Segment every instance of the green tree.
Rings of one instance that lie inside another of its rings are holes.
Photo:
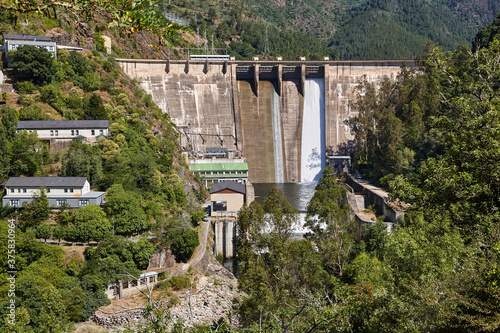
[[[85,144],[74,140],[70,145],[62,160],[61,175],[71,177],[85,177],[90,180],[90,181],[93,186],[97,186],[102,182],[104,177],[102,161],[98,147]]]
[[[307,208],[306,225],[312,232],[308,237],[316,243],[319,252],[323,259],[324,264],[332,274],[339,275],[343,275],[343,267],[347,261],[353,246],[357,232],[355,223],[352,217],[352,211],[347,201],[346,189],[337,183],[335,172],[330,166],[323,170],[322,178],[320,179],[313,197],[310,201]]]
[[[108,189],[105,197],[106,201],[105,210],[108,217],[112,219],[114,224],[115,233],[121,235],[126,235],[137,234],[146,230],[150,227],[150,223],[140,206],[140,202],[135,193],[126,191],[123,188],[122,184],[115,184]]]
[[[35,230],[35,236],[38,238],[42,238],[46,242],[47,239],[50,238],[51,234],[51,230],[49,226],[50,225],[44,224],[40,224],[42,225],[38,225]]]
[[[102,98],[98,95],[94,93],[93,92],[88,101],[89,102],[86,102],[84,106],[84,110],[85,116],[89,119],[95,120],[99,120],[108,119],[103,103]]]
[[[47,220],[49,216],[50,209],[47,197],[44,188],[40,188],[32,197],[31,202],[27,203],[23,203],[23,209],[21,218],[20,229],[25,230],[29,227],[35,227],[39,225],[41,221]],[[40,230],[42,235],[46,235],[46,230]],[[49,231],[49,235],[47,238],[51,236]]]
[[[5,329],[5,332],[14,333],[33,333],[34,331],[29,325],[30,321],[30,317],[28,311],[24,307],[20,307],[16,309],[14,325],[8,322],[8,316],[5,320],[3,329]],[[0,327],[0,331],[4,331]]]
[[[40,323],[38,328],[38,332],[60,333],[73,331],[73,326],[67,316],[61,296],[55,287],[49,286],[47,291],[43,294],[42,299],[40,319]]]
[[[186,262],[190,259],[196,248],[199,244],[199,240],[198,233],[194,230],[189,229],[181,231],[174,235],[174,239],[171,245],[171,250],[174,255],[177,262]]]
[[[86,242],[91,240],[98,241],[102,240],[112,232],[112,226],[110,222],[106,217],[106,214],[101,210],[99,206],[93,205],[87,205],[79,209],[75,214],[70,224],[76,229],[78,239]]]
[[[26,131],[21,131],[19,134],[15,135],[13,140],[11,142],[11,157],[10,176],[32,176],[39,175],[41,171],[41,166],[43,155],[46,151],[42,143],[38,139],[36,132],[27,133]]]
[[[61,239],[64,239],[66,234],[65,230],[66,229],[59,225],[57,226],[56,226],[51,229],[52,237],[58,241],[60,244]]]
[[[31,81],[36,84],[42,86],[51,83],[52,80],[56,71],[54,62],[53,53],[45,49],[30,45],[23,45],[13,52],[12,56],[13,60],[11,64],[17,78],[23,81]]]

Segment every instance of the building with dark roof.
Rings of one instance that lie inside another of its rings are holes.
[[[231,212],[236,213],[242,208],[246,201],[246,185],[232,181],[224,181],[222,182],[213,184],[210,189],[211,211],[214,212],[224,212],[222,213]]]
[[[17,121],[17,131],[24,130],[29,132],[36,131],[40,140],[68,140],[81,139],[87,143],[95,143],[100,136],[108,137],[109,133],[109,120],[46,120],[44,121]]]
[[[17,50],[17,48],[25,45],[29,45],[34,46],[40,48],[45,48],[50,52],[54,54],[54,58],[58,57],[57,56],[57,48],[56,43],[52,41],[51,37],[45,36],[26,35],[4,34],[3,36],[4,40],[3,51],[6,55],[7,67],[10,67],[11,63],[11,59],[8,55],[8,52]]]
[[[5,188],[6,193],[2,200],[2,206],[22,207],[23,203],[28,203],[32,201],[33,195],[40,194],[40,188],[44,188],[49,202],[49,206],[56,208],[66,205],[71,208],[76,208],[85,206],[89,204],[101,205],[103,203],[105,192],[93,191],[90,190],[90,185],[86,177],[11,177],[3,184]]]

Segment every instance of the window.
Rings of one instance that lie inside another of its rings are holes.
[[[73,193],[73,189],[70,189],[70,193]]]
[[[123,289],[127,289],[129,285],[128,282],[129,281],[125,281],[122,283],[122,287]]]
[[[15,190],[11,188],[10,191],[12,193],[14,193]]]
[[[83,199],[79,201],[79,206],[82,207],[83,207],[89,204],[91,202],[88,200]]]
[[[23,193],[27,193],[27,189],[24,188],[23,191]]]
[[[149,283],[154,283],[155,282],[155,278],[156,277],[152,276],[150,277],[149,278]]]
[[[65,199],[57,199],[57,206],[59,207],[67,204],[67,200]]]
[[[54,136],[54,130],[51,130],[50,133],[51,136]]]
[[[55,136],[58,136],[58,130],[55,130]]]
[[[50,193],[50,188],[49,188],[45,191],[48,193]]]
[[[71,135],[74,136],[74,130],[71,130]]]
[[[68,193],[68,189],[64,189],[64,193]]]
[[[21,193],[21,189],[18,189],[18,193]]]
[[[13,207],[18,207],[19,205],[19,200],[10,200],[10,206]]]
[[[100,132],[100,135],[103,135],[103,130],[101,128]]]
[[[91,135],[95,135],[95,130],[91,130]]]
[[[79,130],[76,130],[76,135],[79,135]]]

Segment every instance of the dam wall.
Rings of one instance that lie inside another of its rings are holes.
[[[364,79],[378,88],[384,80],[395,81],[400,71],[401,64],[405,63],[411,66],[414,65],[414,61],[354,61],[352,62],[340,62],[331,64],[327,63],[324,66],[325,94],[325,134],[326,148],[329,154],[338,155],[348,155],[354,144],[354,137],[351,133],[349,128],[345,123],[346,120],[357,115],[357,110],[351,107],[351,103],[356,100],[356,93],[355,89]]]
[[[206,147],[226,147],[232,150],[243,149],[239,145],[239,116],[236,95],[236,77],[235,65],[196,63],[185,62],[181,64],[171,65],[163,61],[144,61],[119,62],[124,71],[133,78],[137,80],[145,91],[152,96],[153,102],[159,106],[164,113],[168,113],[172,121],[187,138],[188,148],[195,152],[204,151]]]
[[[317,180],[318,171],[313,176],[311,157],[319,158],[315,167],[323,168],[327,154],[338,155],[348,155],[354,147],[354,138],[345,121],[358,113],[351,105],[356,97],[356,88],[364,79],[378,87],[385,80],[395,80],[403,63],[413,66],[413,61],[326,61],[320,62],[302,61],[298,62],[282,61],[188,61],[117,59],[123,70],[131,77],[137,80],[163,112],[167,113],[186,139],[186,148],[194,153],[203,151],[208,147],[225,147],[229,150],[237,150],[246,157],[249,168],[249,179],[252,183],[295,182],[307,182]],[[308,144],[315,140],[315,156]]]

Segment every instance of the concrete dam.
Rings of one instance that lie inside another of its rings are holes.
[[[168,113],[171,119],[185,137],[187,148],[195,153],[204,151],[208,147],[225,147],[229,150],[238,151],[246,158],[249,168],[249,180],[254,183],[285,183],[312,182],[318,180],[326,162],[326,154],[337,155],[347,155],[353,143],[353,137],[345,121],[358,113],[351,105],[356,96],[355,87],[365,79],[377,87],[385,80],[395,80],[403,63],[414,65],[413,61],[227,61],[116,59],[123,70],[131,77],[137,80],[164,113]]]

